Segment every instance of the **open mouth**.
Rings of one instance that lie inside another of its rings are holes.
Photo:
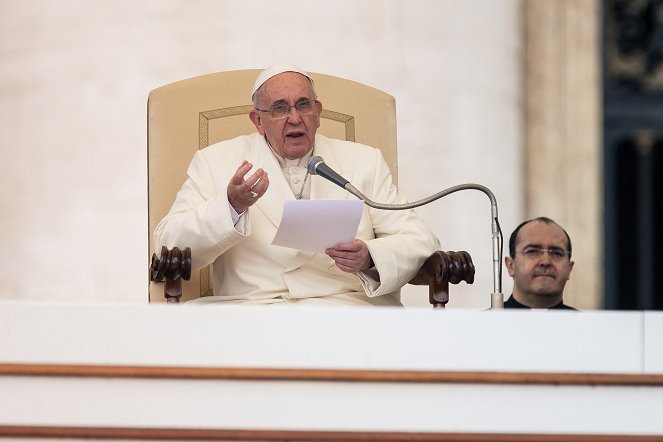
[[[303,132],[291,132],[286,135],[287,139],[296,140],[302,139],[305,135],[305,133]]]

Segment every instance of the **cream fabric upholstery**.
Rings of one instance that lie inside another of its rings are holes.
[[[252,85],[261,70],[240,70],[215,73],[176,82],[151,91],[148,100],[148,217],[149,257],[154,253],[153,233],[157,224],[168,212],[178,191],[186,179],[186,172],[194,152],[216,142],[255,132],[255,128],[248,118],[252,105],[250,97]],[[353,81],[322,74],[309,73],[314,80],[318,98],[323,105],[320,133],[330,137],[355,141],[381,149],[396,181],[397,178],[396,120],[394,97],[381,91]],[[212,294],[208,268],[192,271],[191,281],[183,281],[183,301]],[[150,301],[164,301],[163,283],[150,282]]]

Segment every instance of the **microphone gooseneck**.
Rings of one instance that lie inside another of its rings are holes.
[[[499,224],[497,202],[493,192],[483,185],[471,183],[456,185],[436,193],[428,197],[414,202],[401,204],[386,204],[374,202],[364,195],[347,180],[326,165],[322,157],[314,156],[307,161],[307,169],[311,175],[319,175],[326,179],[343,188],[361,200],[370,207],[385,210],[402,210],[416,208],[461,190],[478,190],[487,195],[491,204],[491,215],[493,262],[493,285],[494,289],[491,295],[491,309],[503,309],[504,297],[502,293],[501,266],[503,242],[502,234]]]

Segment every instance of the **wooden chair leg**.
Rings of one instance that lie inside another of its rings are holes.
[[[182,251],[176,247],[170,250],[162,246],[160,257],[155,254],[152,257],[150,276],[151,280],[155,282],[165,282],[164,295],[168,303],[179,303],[182,296],[182,279],[189,280],[191,276],[191,250],[187,247]]]
[[[441,251],[437,251],[427,259],[420,271],[410,283],[418,285],[429,285],[429,301],[434,308],[444,308],[449,300],[449,283],[453,284],[457,284],[464,281],[471,285],[474,280],[475,269],[470,254],[464,251],[457,252],[451,251],[447,252]]]

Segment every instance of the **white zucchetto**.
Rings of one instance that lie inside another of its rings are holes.
[[[313,79],[304,71],[296,65],[281,63],[276,63],[261,72],[258,76],[254,84],[251,95],[253,99],[255,93],[266,81],[275,76],[282,73],[287,72],[295,72],[303,75],[310,79],[313,83]]]

